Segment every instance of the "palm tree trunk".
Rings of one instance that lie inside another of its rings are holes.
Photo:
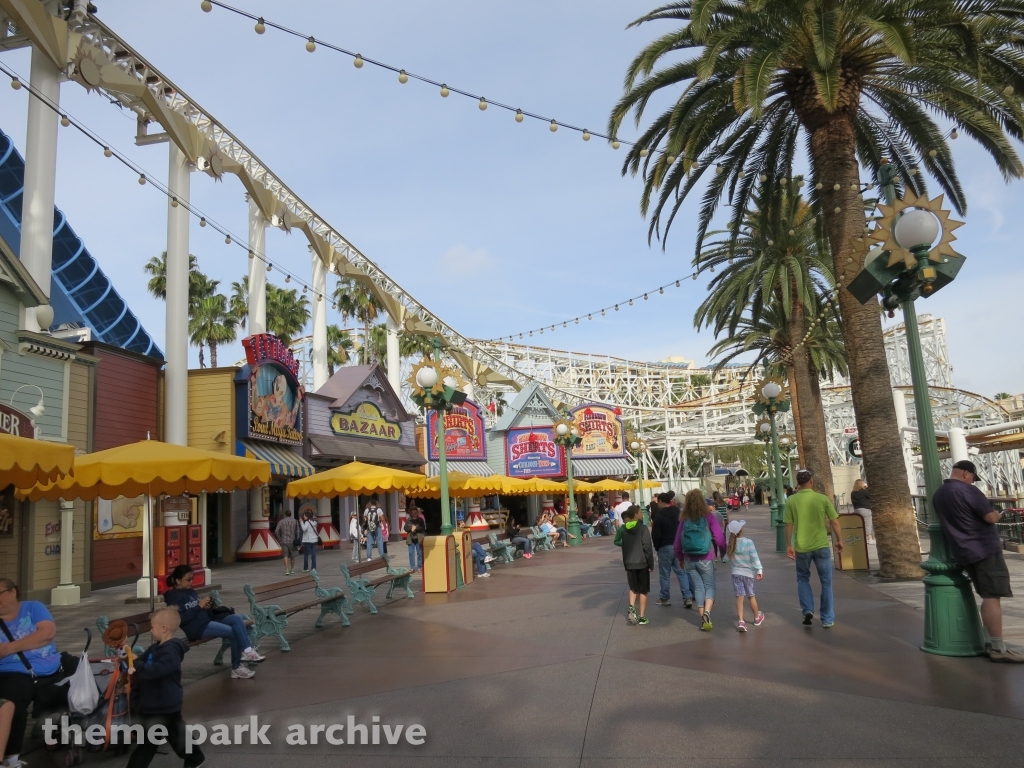
[[[795,367],[794,367],[791,360],[786,366],[787,374],[787,379],[791,385],[791,393],[792,411],[797,448],[800,460],[805,456],[802,423],[799,404],[800,400],[796,379]]]
[[[204,357],[204,346],[201,342],[199,345],[198,343],[199,353],[199,363],[201,369],[206,367]]]
[[[825,118],[821,109],[802,119],[810,135],[809,144],[816,178],[825,182],[821,197],[825,228],[830,243],[838,285],[843,337],[848,358],[852,397],[864,458],[865,469],[871,488],[879,561],[879,576],[893,578],[913,578],[922,576],[920,544],[906,476],[901,437],[898,433],[889,372],[885,354],[879,304],[875,298],[862,306],[846,288],[861,265],[855,262],[854,239],[862,236],[866,222],[863,202],[858,192],[860,181],[855,151],[856,141],[849,109],[842,109]],[[837,183],[841,186],[838,192],[832,188]]]
[[[825,422],[817,379],[817,373],[812,364],[805,345],[795,346],[792,358],[796,386],[799,396],[794,402],[794,412],[798,410],[805,440],[801,444],[801,465],[814,470],[813,486],[815,490],[826,495],[830,499],[834,498],[832,477]],[[795,301],[789,322],[789,339],[802,339],[807,329],[806,317],[803,306]]]
[[[213,341],[208,341],[210,352],[210,360],[212,368],[218,368],[217,357],[217,343]]]

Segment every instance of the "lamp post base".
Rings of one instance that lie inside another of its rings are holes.
[[[568,522],[567,529],[570,537],[568,543],[571,546],[579,546],[582,542],[581,532],[579,519],[574,511]]]
[[[772,524],[776,531],[776,552],[786,552],[787,548],[787,544],[785,534],[785,527],[777,500],[773,497],[770,507]]]
[[[928,526],[932,553],[922,566],[927,573],[923,580],[925,587],[924,626],[924,642],[920,650],[938,655],[949,656],[977,656],[985,654],[984,637],[979,614],[970,582],[948,554],[947,543],[940,524],[933,523]]]

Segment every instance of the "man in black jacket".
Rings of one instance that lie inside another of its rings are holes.
[[[679,509],[671,504],[674,494],[664,493],[656,495],[657,508],[652,517],[652,543],[657,555],[659,571],[659,599],[654,605],[671,606],[670,595],[671,576],[674,572],[678,581],[685,608],[690,609],[693,604],[693,589],[688,575],[681,566],[674,552],[675,535],[679,524]]]
[[[129,670],[139,691],[139,708],[146,736],[133,752],[128,763],[128,768],[147,768],[157,752],[159,744],[149,740],[148,735],[153,726],[163,726],[166,730],[166,742],[183,761],[185,768],[197,768],[205,762],[205,757],[199,746],[192,746],[190,753],[186,752],[185,724],[182,717],[183,691],[181,683],[181,662],[189,649],[186,641],[173,637],[180,624],[180,615],[177,609],[168,607],[155,612],[151,619],[151,636],[156,642],[134,661],[134,667]]]
[[[645,614],[647,597],[650,587],[650,574],[654,565],[654,553],[649,529],[642,523],[640,507],[634,504],[622,513],[623,524],[619,530],[616,541],[622,548],[623,561],[630,593],[630,604],[627,619],[628,623],[636,625],[646,625],[648,620]],[[636,603],[639,596],[639,613],[637,613]]]

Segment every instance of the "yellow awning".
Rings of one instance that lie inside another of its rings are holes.
[[[19,490],[19,494],[33,501],[79,498],[85,500],[165,494],[175,496],[187,492],[191,494],[249,488],[269,482],[271,473],[267,462],[165,443],[153,440],[147,440],[78,457],[74,462],[73,473],[53,483],[38,485],[28,490]]]
[[[0,433],[0,490],[12,484],[19,488],[30,488],[39,483],[50,483],[70,473],[74,462],[74,446],[66,444],[59,444]]]
[[[450,497],[476,497],[494,495],[506,493],[507,482],[512,479],[498,475],[493,475],[485,477],[458,472],[448,472],[448,490]],[[424,489],[409,492],[410,496],[429,498],[440,498],[440,477],[432,477],[426,480]]]
[[[406,471],[357,462],[352,462],[347,464],[289,483],[286,490],[287,496],[293,498],[320,498],[359,494],[368,494],[400,490],[410,493],[425,488],[426,480],[424,475]]]
[[[612,491],[631,491],[636,489],[636,483],[632,483],[609,479],[605,479],[592,484],[597,491],[605,492]]]
[[[245,451],[247,457],[269,462],[273,475],[302,478],[315,474],[315,468],[300,455],[286,447],[274,444],[259,441],[239,440]]]

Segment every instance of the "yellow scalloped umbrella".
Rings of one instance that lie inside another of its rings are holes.
[[[506,481],[510,479],[499,475],[483,476],[473,475],[461,472],[451,471],[448,475],[448,489],[450,497],[479,497],[505,493]],[[424,487],[417,491],[410,491],[408,495],[416,497],[429,498],[440,498],[440,477],[432,477],[426,479]]]
[[[661,482],[654,480],[644,480],[643,483],[643,488],[648,489],[652,489],[659,488],[663,485]]]
[[[352,462],[289,483],[286,490],[287,496],[293,498],[320,498],[360,494],[368,494],[400,490],[410,493],[423,489],[427,479],[421,474],[359,462]]]
[[[614,491],[628,491],[635,490],[637,484],[615,480],[608,478],[592,484],[596,490],[603,492]]]
[[[0,433],[0,489],[12,484],[19,488],[30,488],[39,483],[49,483],[69,474],[74,463],[74,446],[66,444],[59,444]]]
[[[574,479],[573,486],[574,493],[589,493],[596,492],[600,490],[595,483]]]
[[[197,496],[202,491],[213,492],[220,490],[246,489],[269,482],[271,474],[268,462],[150,440],[148,440],[80,456],[75,459],[72,473],[54,482],[18,490],[19,495],[33,501],[65,499],[115,499],[120,496],[133,497],[144,495],[154,496],[162,494],[176,496],[186,492]]]

